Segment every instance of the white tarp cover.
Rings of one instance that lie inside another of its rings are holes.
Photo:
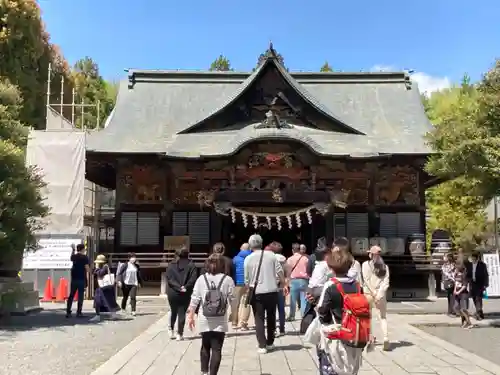
[[[47,225],[39,234],[62,234],[69,235],[82,233],[84,224],[84,193],[85,171],[85,133],[73,130],[45,131],[35,131],[30,132],[27,150],[27,165],[34,165],[38,167],[47,185],[44,194],[46,198],[45,202],[50,208],[50,214],[45,220]]]

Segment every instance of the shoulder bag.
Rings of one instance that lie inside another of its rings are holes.
[[[116,285],[115,284],[115,275],[111,273],[109,267],[107,267],[107,274],[102,277],[104,278],[96,280],[98,281],[98,286],[101,288],[112,286]]]
[[[245,306],[246,306],[250,305],[255,295],[255,291],[257,287],[259,279],[262,264],[263,260],[264,252],[266,250],[260,250],[262,251],[260,257],[255,277],[255,280],[253,286],[250,286],[248,290],[247,297],[245,304]]]

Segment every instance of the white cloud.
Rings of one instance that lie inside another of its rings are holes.
[[[423,72],[415,72],[411,74],[411,79],[417,83],[421,93],[425,93],[426,95],[430,95],[434,92],[442,90],[451,87],[451,82],[448,77],[440,77],[432,76]],[[401,69],[397,69],[396,67],[388,65],[376,65],[370,70],[373,72],[382,72],[401,71]]]

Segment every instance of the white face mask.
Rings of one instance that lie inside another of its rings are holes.
[[[131,263],[135,263],[136,262],[136,258],[130,258],[129,262]]]

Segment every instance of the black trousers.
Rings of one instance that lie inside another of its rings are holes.
[[[190,296],[186,295],[179,295],[173,294],[168,296],[168,300],[170,308],[170,327],[173,331],[176,321],[178,328],[177,333],[182,336],[183,335],[187,311],[190,303]]]
[[[67,314],[71,313],[72,306],[75,295],[78,291],[77,311],[77,315],[81,315],[83,307],[84,295],[86,284],[86,280],[71,280],[70,288],[70,292],[67,301]]]
[[[124,310],[126,309],[127,302],[130,297],[130,299],[131,311],[135,313],[136,309],[137,286],[133,285],[122,284],[122,292],[123,296],[121,304],[121,309]]]
[[[222,350],[225,337],[225,333],[223,332],[207,331],[209,332],[202,332],[201,334],[202,344],[200,352],[201,372],[203,373],[207,373],[210,375],[216,375],[218,372],[220,366],[222,354]]]
[[[471,297],[475,307],[476,313],[476,314],[479,318],[484,319],[483,306],[483,298],[484,288],[476,283],[472,282],[471,284],[470,297]]]
[[[448,309],[447,307],[448,312],[447,312],[449,315],[454,314],[456,313],[455,308],[455,298],[453,293],[454,291],[454,287],[453,287],[446,289],[447,300],[448,304]]]
[[[255,294],[251,302],[255,320],[256,334],[259,348],[264,348],[269,345],[273,345],[275,337],[276,323],[276,312],[278,300],[278,295],[277,291],[272,293]],[[267,326],[267,337],[266,334],[266,324]]]

